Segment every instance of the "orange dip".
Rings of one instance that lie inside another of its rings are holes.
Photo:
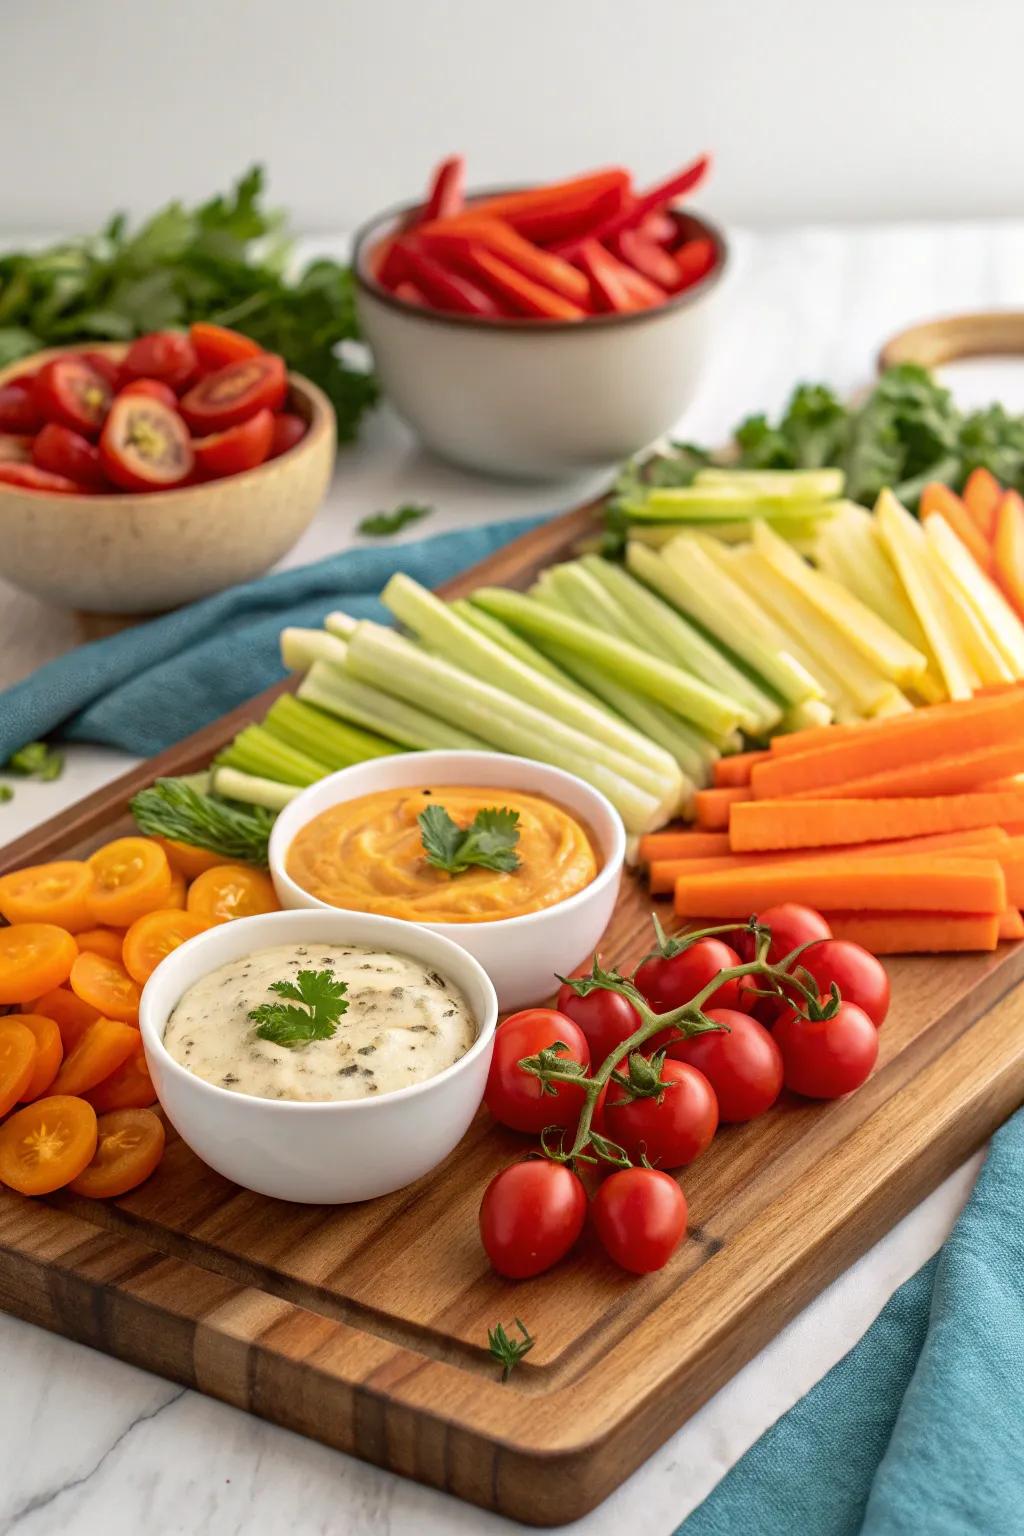
[[[316,816],[299,831],[286,853],[285,868],[294,881],[320,900],[340,908],[427,922],[482,922],[522,915],[552,906],[583,889],[596,877],[598,865],[592,841],[585,827],[566,810],[541,795],[524,794],[493,787],[433,786],[420,789],[391,789],[345,801]],[[506,807],[519,813],[518,869],[511,873],[475,867],[453,876],[426,862],[417,816],[430,803],[441,804],[460,827],[467,827],[481,808]]]

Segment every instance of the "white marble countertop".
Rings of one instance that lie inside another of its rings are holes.
[[[345,1531],[346,1536],[432,1536],[523,1529],[64,1340],[0,1315],[0,1353],[5,1377],[0,1402],[0,1536],[72,1536],[188,1533],[197,1536],[257,1531],[263,1536]],[[743,412],[778,409],[798,379],[826,380],[847,394],[870,380],[880,343],[908,323],[962,310],[1024,307],[1024,221],[809,229],[735,235],[736,260],[721,310],[719,344],[699,399],[680,426],[680,435],[700,441],[720,441]],[[824,1293],[601,1507],[571,1528],[582,1536],[606,1536],[642,1507],[645,1533],[666,1536],[762,1432],[834,1364],[862,1334],[890,1296],[941,1244],[973,1182],[979,1159],[975,1157]],[[355,523],[367,513],[413,499],[437,510],[406,537],[575,504],[595,483],[556,489],[490,483],[442,466],[419,451],[405,429],[384,409],[368,425],[357,447],[342,454],[331,496],[287,563],[303,563],[356,542]],[[66,775],[55,785],[19,785],[14,802],[0,809],[0,838],[5,842],[132,763],[119,753],[79,746],[69,751]],[[70,643],[66,619],[0,584],[0,643],[27,657],[22,671]],[[995,398],[1024,409],[1024,363],[985,364],[951,369],[950,380],[968,405]]]

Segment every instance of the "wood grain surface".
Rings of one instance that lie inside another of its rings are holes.
[[[850,1099],[822,1106],[785,1095],[772,1112],[747,1126],[727,1127],[681,1180],[690,1206],[690,1237],[664,1271],[637,1281],[612,1267],[588,1232],[577,1251],[548,1275],[512,1286],[490,1272],[477,1237],[476,1212],[487,1180],[531,1143],[491,1124],[485,1110],[444,1166],[412,1187],[359,1207],[294,1207],[242,1191],[205,1168],[173,1133],[161,1168],[145,1186],[115,1202],[89,1202],[63,1193],[44,1202],[0,1195],[0,1307],[369,1460],[516,1519],[547,1526],[575,1518],[599,1502],[819,1291],[945,1177],[1024,1099],[1023,1008],[1014,990],[1024,971],[1024,946],[1004,946],[993,956],[903,960],[890,966],[895,994],[874,1077]],[[266,709],[267,694],[89,798],[0,853],[0,868],[84,851],[122,828],[130,794],[157,775],[200,767],[241,724]],[[453,596],[486,580],[524,586],[538,569],[565,554],[593,517],[586,508],[528,535],[445,589]],[[610,960],[631,967],[649,946],[650,897],[629,875],[602,950]],[[485,1348],[487,1328],[523,1317],[537,1344],[505,1385]]]

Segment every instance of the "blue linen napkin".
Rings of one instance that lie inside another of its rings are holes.
[[[256,694],[284,675],[278,648],[279,631],[287,625],[317,627],[334,607],[358,617],[391,621],[376,597],[391,574],[402,570],[431,588],[469,567],[545,519],[533,517],[462,530],[396,546],[359,548],[241,585],[148,622],[81,647],[48,664],[0,695],[0,763],[25,743],[60,730],[65,739],[107,744],[144,757],[158,752]]]
[[[953,1536],[1019,1536],[1024,1530],[1024,1114],[1022,1110],[997,1132],[971,1198],[941,1252],[896,1292],[861,1341],[799,1402],[767,1431],[678,1529],[676,1536]]]

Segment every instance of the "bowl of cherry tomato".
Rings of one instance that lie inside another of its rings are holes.
[[[92,612],[147,613],[165,610],[259,575],[287,552],[306,528],[326,492],[334,462],[335,428],[332,406],[320,390],[242,334],[211,324],[195,324],[186,332],[154,332],[131,343],[42,351],[0,372],[0,575],[44,600]]]

